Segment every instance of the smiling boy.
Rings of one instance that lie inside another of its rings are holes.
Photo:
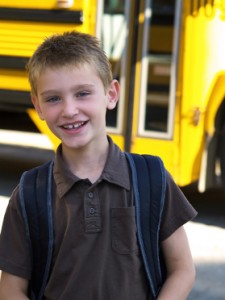
[[[69,32],[61,35],[55,35],[45,40],[36,51],[29,61],[28,70],[33,103],[41,119],[45,120],[52,132],[61,140],[61,144],[57,150],[54,162],[52,190],[53,194],[54,248],[49,279],[42,299],[53,300],[152,300],[136,234],[136,228],[134,199],[129,167],[123,152],[107,137],[105,118],[107,109],[115,109],[119,95],[119,82],[113,79],[109,63],[96,38],[82,33]],[[183,224],[194,217],[196,213],[167,172],[167,183],[166,202],[160,232],[160,239],[167,270],[167,277],[157,300],[181,300],[186,298],[194,282],[195,270]],[[3,271],[0,286],[0,300],[28,299],[29,282],[32,272],[32,254],[26,240],[24,224],[19,203],[19,186],[12,194],[6,214],[0,240],[0,267]]]
[[[98,179],[103,169],[106,159],[108,146],[108,142],[105,130],[105,117],[107,109],[113,109],[116,105],[118,99],[119,85],[116,80],[112,80],[106,90],[105,90],[101,80],[92,66],[87,64],[74,68],[66,66],[59,69],[47,69],[41,73],[39,80],[37,80],[37,96],[32,98],[35,107],[41,119],[45,120],[52,132],[62,141],[63,155],[72,172],[74,171],[77,176],[81,178],[88,178],[93,182]],[[79,160],[75,153],[79,154]]]

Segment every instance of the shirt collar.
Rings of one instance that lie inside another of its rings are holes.
[[[117,145],[115,145],[110,137],[108,137],[109,145],[109,151],[107,160],[101,176],[102,179],[112,183],[120,186],[128,190],[130,189],[130,182],[128,165],[127,160],[124,154],[119,148]]]
[[[129,169],[128,164],[126,158],[124,154],[117,145],[115,145],[110,137],[108,137],[109,144],[109,148],[108,157],[100,179],[100,180],[104,180],[119,186],[128,190],[130,190],[130,186]],[[61,199],[72,187],[72,186],[82,179],[79,178],[71,172],[66,164],[63,160],[62,155],[62,146],[60,145],[56,152],[53,174],[56,185],[57,193]]]

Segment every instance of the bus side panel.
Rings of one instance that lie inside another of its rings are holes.
[[[36,0],[32,1],[28,0],[16,1],[15,0],[7,1],[0,0],[0,111],[17,112],[25,112],[33,107],[30,98],[30,88],[25,70],[25,66],[29,58],[41,42],[47,37],[53,34],[74,30],[91,34],[95,34],[96,28],[97,18],[96,14],[99,1],[92,0],[88,1],[81,0],[77,1],[70,1],[73,5],[65,10],[57,6],[58,1],[48,0]],[[32,118],[38,128],[44,128],[42,123],[33,111]]]

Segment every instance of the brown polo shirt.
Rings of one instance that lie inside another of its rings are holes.
[[[62,159],[60,146],[56,154],[54,169],[53,205],[54,227],[55,241],[51,275],[45,293],[46,300],[66,300],[70,299],[83,300],[145,300],[150,299],[148,286],[141,258],[136,236],[135,209],[133,205],[133,198],[128,165],[125,157],[118,147],[109,139],[110,144],[108,158],[101,177],[93,184],[87,179],[80,179],[72,174]],[[6,214],[0,240],[0,268],[5,271],[29,279],[31,275],[31,269],[29,248],[25,239],[24,227],[18,201],[18,188],[16,188],[11,198]],[[166,203],[161,232],[161,240],[165,239],[183,224],[194,217],[196,213],[174,182],[169,174],[167,174],[167,188]]]

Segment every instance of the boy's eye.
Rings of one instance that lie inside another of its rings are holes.
[[[89,95],[91,93],[86,91],[81,91],[82,92],[78,92],[76,95],[76,97],[84,97]]]
[[[60,97],[58,96],[50,96],[52,97],[48,97],[46,100],[46,102],[56,102],[60,100]]]

